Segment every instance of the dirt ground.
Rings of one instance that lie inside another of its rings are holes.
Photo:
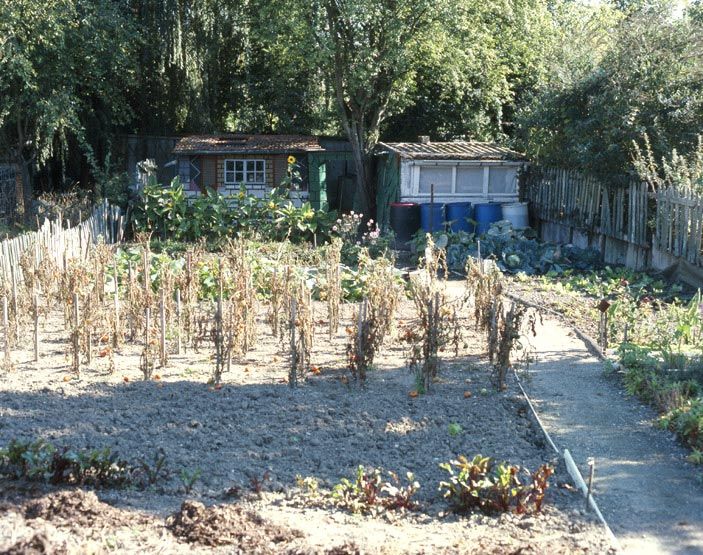
[[[404,344],[390,337],[363,389],[349,380],[345,367],[346,326],[351,322],[352,306],[345,306],[340,332],[330,340],[324,324],[317,327],[312,361],[320,373],[310,373],[295,391],[288,386],[286,354],[260,316],[259,335],[254,350],[225,374],[221,390],[207,385],[213,366],[210,349],[170,356],[168,367],[156,369],[159,379],[143,382],[139,368],[140,345],[126,345],[115,357],[115,371],[109,374],[107,357],[94,356],[91,366],[83,366],[80,379],[71,376],[68,357],[68,337],[58,313],[42,324],[40,363],[34,363],[28,350],[13,351],[16,369],[0,378],[0,441],[45,439],[59,446],[82,448],[109,447],[129,462],[151,461],[160,448],[165,453],[169,475],[148,490],[59,491],[20,484],[5,484],[0,514],[0,553],[108,552],[347,553],[604,553],[610,548],[603,532],[594,519],[583,511],[583,500],[568,487],[566,470],[557,466],[543,514],[532,516],[450,516],[436,488],[445,475],[438,465],[459,455],[484,454],[534,469],[544,462],[554,462],[514,383],[503,393],[494,392],[483,351],[484,341],[465,320],[465,344],[459,357],[445,356],[440,379],[428,394],[413,398],[414,378],[407,369]],[[411,470],[421,485],[419,512],[400,516],[360,517],[332,509],[306,506],[295,487],[296,476],[315,477],[324,491],[344,477],[351,477],[359,464],[396,471],[400,476]],[[415,313],[410,302],[402,303],[398,328],[411,323]],[[181,474],[201,473],[191,493],[185,493]],[[250,494],[252,482],[263,482],[262,495]],[[316,304],[316,319],[326,320],[326,307]],[[459,424],[459,434],[449,434],[449,424]],[[28,336],[21,345],[32,345]]]

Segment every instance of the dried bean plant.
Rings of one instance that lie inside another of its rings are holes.
[[[463,298],[451,300],[448,293],[446,280],[447,270],[445,252],[436,246],[429,235],[427,245],[419,271],[410,277],[410,292],[418,314],[418,326],[407,330],[404,337],[410,344],[410,349],[408,365],[415,375],[417,393],[426,392],[438,375],[440,364],[440,353],[449,344],[454,344],[457,355],[460,338],[459,322],[455,305],[465,302]]]
[[[340,304],[342,300],[341,278],[340,272],[342,241],[340,238],[334,238],[330,244],[326,247],[326,298],[328,310],[329,337],[331,338],[337,334],[339,326],[340,312]]]
[[[385,258],[372,260],[363,251],[360,255],[360,261],[361,271],[367,272],[368,278],[366,284],[365,299],[359,306],[354,317],[354,324],[350,331],[350,337],[347,346],[348,366],[355,380],[362,384],[365,383],[367,372],[373,365],[375,358],[392,328],[394,319],[402,294],[402,287],[397,281],[393,261]]]
[[[256,315],[257,311],[256,289],[254,283],[254,274],[248,244],[244,239],[240,238],[228,243],[224,253],[223,262],[220,266],[220,292],[216,307],[215,324],[213,331],[213,338],[215,346],[215,369],[213,377],[214,383],[220,383],[223,371],[230,371],[232,358],[241,356],[250,350],[256,341],[257,331]]]
[[[494,264],[487,268],[470,258],[467,263],[467,288],[473,300],[475,325],[486,333],[489,359],[493,367],[494,380],[499,391],[505,389],[507,373],[512,366],[511,354],[518,350],[524,352],[524,361],[529,362],[529,351],[523,342],[523,328],[527,326],[527,331],[534,336],[536,332],[536,325],[539,315],[536,311],[521,304],[512,302],[509,309],[505,309],[506,299],[503,293],[502,273]]]
[[[304,376],[310,370],[314,332],[314,324],[312,304],[312,292],[303,279],[296,277],[289,282],[288,299],[287,303],[288,309],[289,364],[289,371],[288,382],[291,387],[296,387],[300,376]]]

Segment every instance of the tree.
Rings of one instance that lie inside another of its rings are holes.
[[[529,154],[544,163],[579,169],[604,180],[624,182],[632,171],[633,145],[646,133],[650,138],[654,153],[658,158],[676,148],[683,152],[693,148],[703,115],[703,27],[692,18],[677,13],[672,2],[658,2],[630,8],[625,12],[615,12],[602,29],[604,38],[592,48],[588,49],[590,41],[584,40],[575,56],[575,60],[583,60],[574,71],[555,72],[553,78],[523,107],[520,117],[520,141]],[[570,45],[579,44],[578,37],[566,36],[564,43]]]
[[[130,43],[132,31],[124,3],[107,0],[15,0],[0,4],[0,127],[3,145],[11,150],[22,170],[26,213],[32,198],[32,169],[58,152],[64,152],[70,140],[74,140],[95,169],[98,164],[86,130],[90,119],[94,127],[120,125],[128,120],[130,112],[124,93],[124,83],[129,81],[133,70]],[[103,135],[110,129],[100,129]]]
[[[418,134],[427,135],[440,140],[449,140],[462,138],[491,141],[505,141],[513,132],[514,111],[524,95],[528,94],[544,81],[548,73],[547,56],[552,46],[553,18],[546,0],[523,0],[483,2],[473,0],[458,3],[452,12],[453,17],[443,23],[444,32],[424,48],[417,62],[417,69],[409,104],[406,108],[390,117],[384,127],[382,135],[402,140],[415,140]]]
[[[379,139],[381,124],[391,111],[403,103],[408,84],[416,67],[417,52],[440,31],[436,24],[446,12],[442,3],[434,0],[322,0],[320,6],[324,12],[324,24],[313,30],[319,42],[321,58],[329,74],[339,110],[341,124],[351,143],[359,190],[362,194],[362,209],[365,214],[375,214],[376,185],[373,173],[373,152]]]

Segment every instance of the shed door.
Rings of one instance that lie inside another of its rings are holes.
[[[202,160],[202,180],[201,184],[203,189],[208,187],[213,189],[217,189],[219,185],[217,182],[217,159],[214,157],[204,157]]]

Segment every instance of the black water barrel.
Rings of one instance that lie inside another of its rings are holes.
[[[390,204],[390,225],[395,234],[397,244],[407,243],[411,240],[413,235],[420,229],[420,205],[416,203],[406,202],[398,202]]]

